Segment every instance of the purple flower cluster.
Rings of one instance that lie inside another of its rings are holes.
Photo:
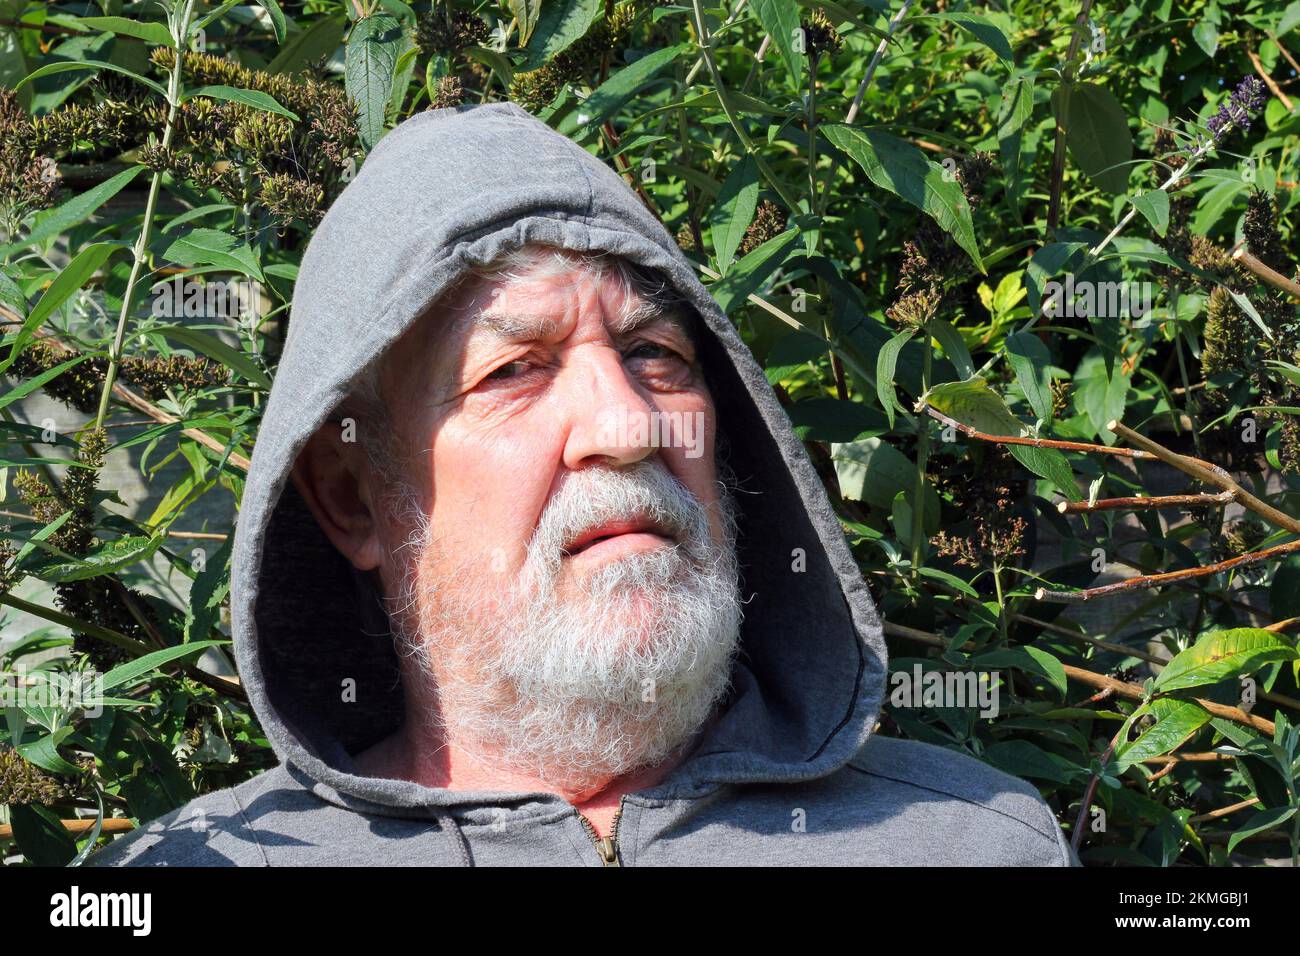
[[[1260,80],[1252,76],[1247,76],[1242,81],[1208,121],[1207,126],[1217,144],[1234,126],[1244,131],[1250,128],[1252,116],[1263,108],[1266,101],[1265,86]]]

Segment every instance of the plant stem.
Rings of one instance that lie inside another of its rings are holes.
[[[702,55],[713,79],[716,93],[725,115],[746,152],[753,157],[759,170],[791,212],[799,212],[799,205],[786,188],[774,175],[748,135],[733,108],[712,52],[712,41],[705,26],[701,0],[692,0],[697,36]]]
[[[886,30],[886,36],[882,38],[868,65],[867,69],[857,89],[854,99],[846,115],[845,124],[851,124],[855,121],[865,94],[883,57],[885,51],[894,33],[910,8],[913,0],[905,0],[895,16],[890,20]]]
[[[999,610],[998,620],[999,636],[1002,645],[1006,645],[1008,641],[1006,603],[1001,578],[1002,566],[995,562],[992,570],[995,586],[996,598]]]
[[[152,175],[141,228],[133,252],[133,263],[124,294],[95,422],[95,429],[103,427],[123,350],[126,326],[132,303],[135,285],[145,258],[163,172],[159,170]],[[164,151],[170,147],[178,107],[182,67],[194,0],[185,0],[179,18],[173,21],[173,36],[176,46],[174,62],[169,78],[168,97],[168,110],[161,146]]]
[[[923,555],[924,519],[925,496],[930,436],[928,422],[922,417],[917,419],[917,471],[914,500],[912,504],[911,554],[912,562],[911,567],[913,579],[918,577]],[[923,395],[929,390],[932,367],[932,350],[928,325],[922,328],[923,357],[921,391]]]
[[[1083,0],[1073,28],[1071,39],[1062,73],[1060,89],[1060,108],[1055,127],[1053,157],[1050,176],[1049,197],[1046,229],[1048,236],[1054,236],[1059,222],[1061,196],[1065,163],[1066,139],[1069,100],[1075,77],[1074,62],[1077,56],[1092,4],[1092,0]]]

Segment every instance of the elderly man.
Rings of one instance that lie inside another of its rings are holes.
[[[876,613],[817,478],[762,373],[663,228],[614,172],[513,105],[426,112],[387,136],[324,219],[302,262],[286,345],[242,500],[234,553],[233,626],[242,682],[282,765],[238,787],[205,795],[100,852],[92,863],[223,865],[364,864],[963,864],[1064,865],[1072,859],[1051,813],[1032,787],[958,753],[874,735],[887,662]]]

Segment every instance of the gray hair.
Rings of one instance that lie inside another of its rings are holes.
[[[639,301],[628,320],[648,312],[694,316],[694,309],[661,273],[609,253],[579,253],[549,246],[530,245],[511,251],[492,262],[471,268],[438,301],[444,301],[462,282],[477,279],[503,281],[506,286],[537,278],[585,272],[596,277],[611,275],[621,284],[625,299]],[[356,422],[356,433],[372,467],[389,490],[389,506],[396,512],[411,509],[413,492],[402,476],[405,459],[390,412],[381,392],[382,356],[369,363],[354,377],[351,391],[336,413],[334,421],[351,418]],[[437,308],[436,302],[424,315]]]

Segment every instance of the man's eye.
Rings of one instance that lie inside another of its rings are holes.
[[[531,366],[527,362],[519,361],[514,361],[503,365],[494,370],[484,377],[484,380],[503,380],[513,378],[525,373],[530,370]]]
[[[679,354],[671,348],[655,343],[642,343],[632,348],[626,355],[626,358],[656,359],[671,358],[680,358]]]

